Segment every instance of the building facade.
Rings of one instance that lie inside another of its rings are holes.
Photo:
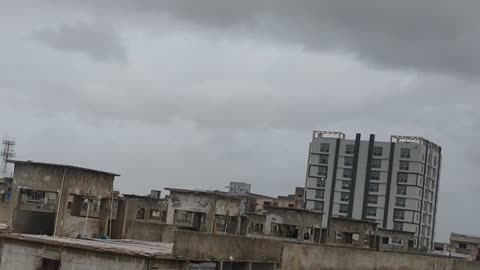
[[[314,131],[309,151],[305,188],[305,208],[325,212],[323,227],[328,227],[329,217],[343,217],[376,222],[382,228],[398,231],[414,232],[416,236],[414,247],[432,249],[434,237],[441,166],[441,147],[421,137],[403,136],[392,136],[389,142],[375,141],[375,135],[371,134],[367,140],[362,140],[361,134],[356,134],[355,139],[346,139],[345,134],[338,132]]]

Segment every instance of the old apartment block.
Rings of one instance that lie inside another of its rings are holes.
[[[441,147],[432,142],[420,137],[402,136],[392,136],[389,142],[375,140],[375,135],[371,134],[367,140],[362,140],[361,134],[357,134],[355,139],[346,139],[345,134],[338,132],[314,131],[309,150],[307,172],[305,186],[306,191],[305,196],[306,208],[323,212],[326,216],[323,220],[323,227],[327,227],[331,217],[345,217],[362,220],[368,220],[379,224],[382,228],[398,231],[413,232],[416,236],[414,246],[428,249],[432,248],[435,232],[436,214],[442,157],[441,152]]]
[[[74,166],[30,161],[9,161],[15,165],[13,180],[9,184],[10,196],[7,207],[2,208],[2,212],[0,216],[5,217],[8,227],[14,228],[16,232],[32,234],[44,234],[71,237],[98,237],[107,234],[111,215],[114,179],[118,174]]]

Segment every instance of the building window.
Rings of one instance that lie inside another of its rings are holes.
[[[370,204],[377,204],[378,202],[378,196],[376,195],[368,195],[368,199],[367,200],[369,201],[366,201]]]
[[[315,198],[318,199],[324,199],[324,192],[325,194],[324,190],[315,190]]]
[[[402,170],[409,170],[409,162],[407,161],[400,161],[400,164],[399,169]]]
[[[367,207],[367,211],[366,215],[372,217],[376,216],[377,212],[377,208],[373,207]]]
[[[375,156],[382,156],[383,154],[383,147],[378,146],[374,146],[376,147],[373,147],[372,151],[372,155]]]
[[[351,157],[345,157],[344,160],[344,166],[351,167],[353,166],[353,158]]]
[[[314,203],[314,210],[319,211],[323,211],[324,207],[324,202],[316,201]]]
[[[323,155],[319,155],[319,164],[328,164],[329,159],[329,155],[325,155],[321,154]]]
[[[150,211],[150,219],[157,220],[165,220],[166,218],[166,211],[163,211],[152,209]]]
[[[434,166],[436,167],[438,163],[437,157],[435,155],[434,160]]]
[[[348,202],[349,200],[350,194],[347,192],[342,192],[341,195],[340,200],[343,202]]]
[[[321,178],[317,179],[317,181],[316,186],[320,188],[325,188],[326,184],[326,182],[325,178]]]
[[[379,181],[380,179],[380,172],[378,171],[371,171],[370,174],[370,179],[373,180]]]
[[[397,185],[397,194],[400,195],[406,195],[407,193],[407,187],[403,185]]]
[[[379,192],[379,184],[375,183],[370,183],[369,186],[369,192]]]
[[[408,181],[408,173],[400,172],[398,172],[397,177],[397,182],[400,183],[407,183]]]
[[[352,155],[354,154],[354,150],[355,146],[350,144],[348,145],[346,145],[345,152],[345,154]]]
[[[137,208],[136,217],[136,219],[145,219],[145,208]]]
[[[226,230],[227,219],[224,217],[217,217],[216,220],[215,225],[216,223],[216,231],[221,232],[225,232]]]
[[[465,243],[459,243],[459,248],[462,249],[467,249],[467,244]]]
[[[412,149],[406,148],[401,148],[401,153],[400,157],[402,158],[406,158],[408,159],[410,158],[411,150]]]
[[[320,152],[327,153],[329,152],[330,145],[327,143],[321,143],[320,148]]]
[[[404,218],[404,212],[405,214],[404,210],[396,209],[394,211],[394,219],[398,219],[403,220]]]
[[[327,177],[328,167],[324,166],[319,166],[317,170],[317,174],[320,176]]]
[[[398,231],[403,231],[403,223],[401,222],[394,222],[393,229],[393,230]]]
[[[263,233],[263,224],[259,223],[252,223],[251,226],[251,231],[261,233]]]
[[[349,181],[342,181],[342,189],[345,190],[350,190],[351,186],[351,182]]]
[[[60,261],[46,258],[42,258],[41,261],[41,266],[40,264],[38,268],[35,269],[50,270],[59,270],[61,265]]]
[[[180,210],[175,210],[175,224],[192,224],[193,212],[186,211]]]
[[[436,178],[437,170],[434,168],[432,168],[432,178],[435,179]]]
[[[340,204],[340,206],[339,213],[343,214],[347,214],[348,212],[348,205],[346,204]]]
[[[346,178],[351,179],[352,177],[353,172],[352,169],[348,169],[344,168],[343,171],[343,177]]]
[[[57,203],[57,193],[40,191],[28,189],[21,189],[20,194],[20,208],[28,210],[40,211],[49,212],[55,212]],[[9,201],[11,192],[7,195],[5,192],[5,198],[1,201]]]
[[[396,204],[394,204],[398,207],[405,207],[406,205],[406,199],[401,197],[396,197]]]
[[[372,161],[371,168],[378,169],[382,168],[381,167],[381,163],[382,163],[380,159],[372,159]]]

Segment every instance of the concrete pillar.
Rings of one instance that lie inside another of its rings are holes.
[[[98,232],[99,236],[107,236],[108,232],[108,223],[111,216],[111,206],[112,200],[109,198],[102,198],[101,200],[99,216],[99,225]]]

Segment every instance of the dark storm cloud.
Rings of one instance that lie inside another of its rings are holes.
[[[168,15],[188,24],[193,28],[203,27],[228,33],[272,39],[302,46],[312,50],[350,53],[371,64],[390,68],[460,74],[470,76],[480,75],[480,17],[477,13],[480,8],[480,2],[473,0],[452,1],[448,0],[365,0],[361,1],[343,0],[302,0],[298,1],[282,0],[255,0],[233,1],[211,0],[200,1],[192,0],[163,0],[130,1],[93,1],[90,7],[97,15],[102,16],[106,13],[139,21],[145,17],[153,18],[163,15]]]
[[[78,23],[69,25],[65,24],[58,25],[57,27],[38,30],[33,33],[33,37],[37,40],[54,49],[69,52],[83,53],[92,59],[98,61],[107,61],[124,62],[126,59],[126,49],[123,44],[122,41],[115,28],[110,25],[100,24],[94,24]]]

